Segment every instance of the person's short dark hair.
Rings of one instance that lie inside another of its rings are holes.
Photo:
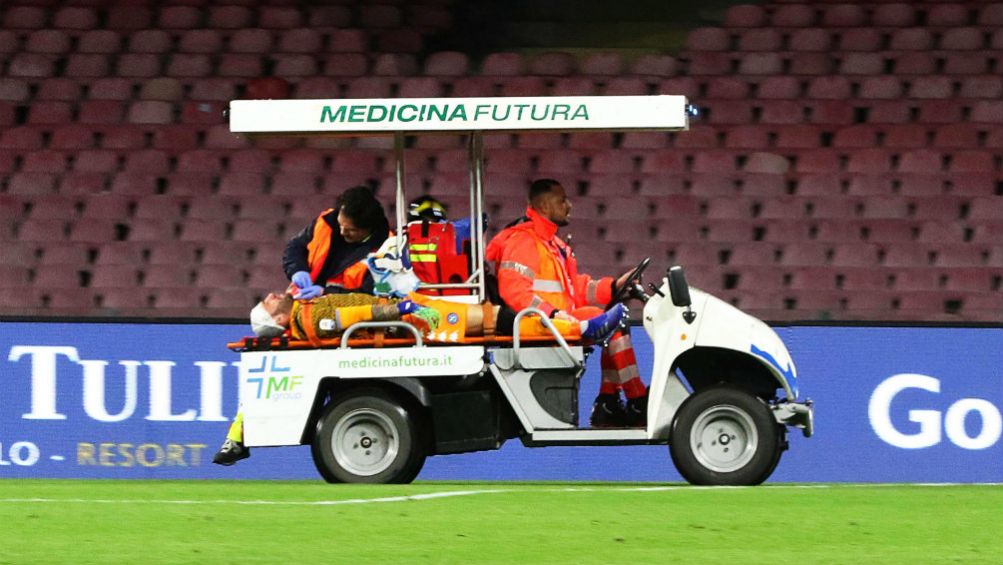
[[[561,184],[556,180],[548,178],[535,180],[531,185],[529,189],[528,198],[531,203],[533,202],[542,195],[550,193],[555,186],[559,186]]]
[[[348,189],[338,196],[335,208],[353,221],[356,227],[372,231],[387,230],[389,225],[382,205],[375,197],[373,192],[369,187],[360,185]]]

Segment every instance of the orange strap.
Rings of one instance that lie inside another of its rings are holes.
[[[495,331],[494,305],[489,302],[482,303],[482,321],[483,335],[486,337],[490,337],[494,335]]]

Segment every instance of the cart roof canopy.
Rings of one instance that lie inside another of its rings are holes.
[[[687,100],[685,96],[669,95],[643,96],[497,97],[462,98],[360,99],[296,100],[235,100],[230,102],[230,128],[233,133],[370,134],[493,131],[647,130],[652,131],[683,130],[688,128]]]

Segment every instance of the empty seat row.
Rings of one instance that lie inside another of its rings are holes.
[[[789,30],[768,27],[764,28],[732,29],[717,27],[705,27],[692,30],[687,36],[686,48],[691,51],[754,51],[773,52],[777,51],[840,52],[906,51],[999,49],[1003,44],[1003,30],[986,27],[953,27],[942,29],[927,27],[905,27],[901,28],[859,27],[847,28],[807,27]]]
[[[244,318],[249,310],[262,296],[262,291],[251,291],[242,287],[231,287],[204,289],[191,287],[146,288],[142,287],[78,288],[72,289],[50,288],[29,288],[10,288],[0,287],[0,310],[11,311],[21,314],[47,314],[99,316],[190,317],[203,318],[207,316],[238,318]]]
[[[732,28],[784,27],[797,28],[819,26],[840,28],[858,26],[869,26],[906,27],[913,26],[950,27],[974,25],[994,26],[1003,23],[1003,4],[995,3],[945,1],[941,2],[917,3],[894,2],[858,3],[839,2],[830,4],[822,2],[815,3],[769,4],[765,5],[743,4],[727,8],[724,17],[724,26]]]
[[[885,74],[916,75],[939,73],[958,76],[984,74],[997,72],[997,58],[992,51],[890,51],[868,52],[805,52],[787,51],[783,52],[685,51],[679,55],[680,74],[699,75],[729,75],[733,74],[755,76],[782,75],[881,75]]]
[[[447,28],[452,22],[452,16],[446,7],[430,3],[419,3],[400,6],[391,3],[375,4],[360,2],[357,6],[327,5],[298,7],[285,5],[216,5],[203,7],[179,4],[154,7],[138,5],[112,5],[102,10],[86,6],[66,6],[54,10],[28,3],[6,7],[2,21],[4,28],[30,30],[48,28],[71,31],[89,30],[104,27],[110,30],[145,30],[151,28],[175,30],[190,30],[204,28],[223,30],[237,30],[256,27],[268,29],[290,30],[304,28],[349,27],[353,25],[366,28],[391,29],[406,27],[417,27],[433,30]]]

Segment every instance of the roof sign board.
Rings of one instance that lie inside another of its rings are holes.
[[[687,101],[684,96],[659,95],[653,96],[565,97],[516,97],[292,100],[231,100],[229,115],[231,131],[235,133],[358,133],[435,132],[487,130],[682,130],[688,127]]]

